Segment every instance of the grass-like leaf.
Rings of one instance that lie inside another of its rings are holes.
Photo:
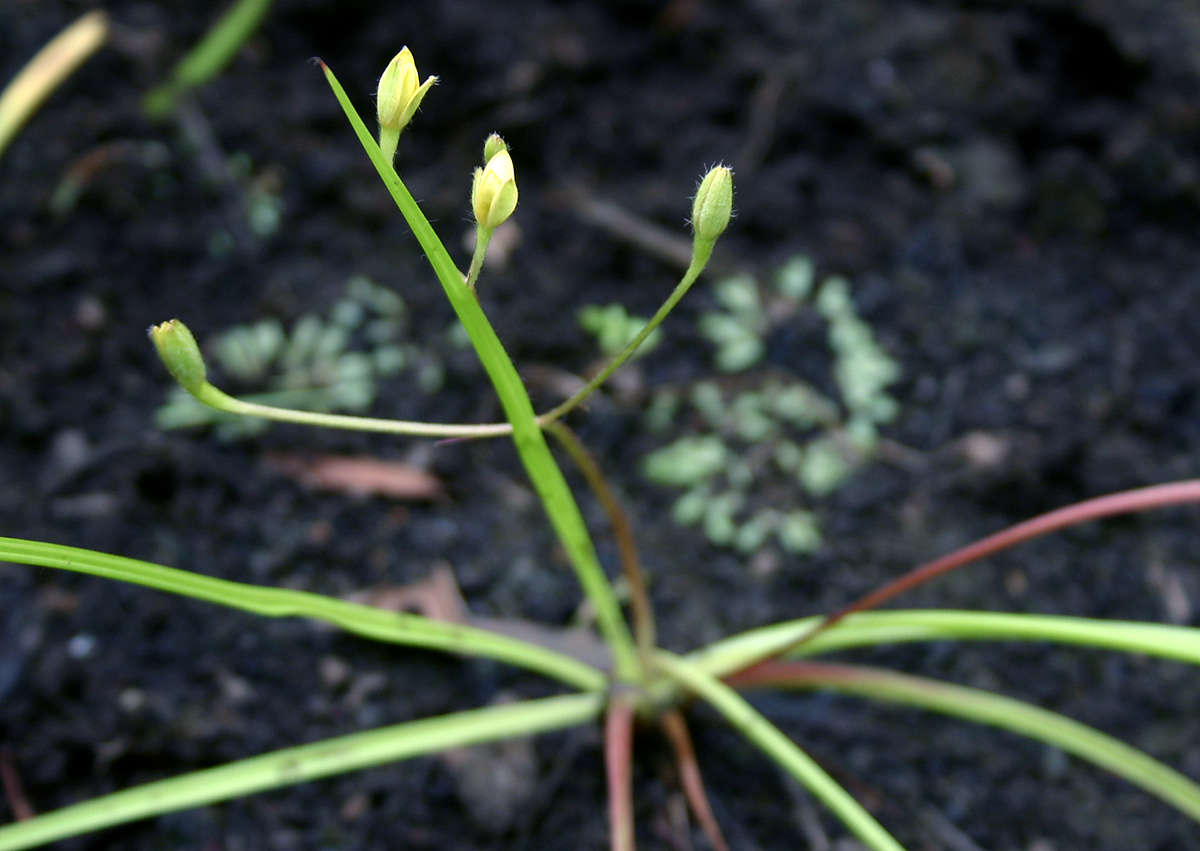
[[[813,656],[851,648],[905,642],[947,640],[1042,641],[1137,653],[1200,665],[1200,628],[1163,624],[1061,616],[950,610],[900,610],[854,614],[797,647],[795,656]],[[723,677],[791,645],[821,623],[821,617],[811,617],[755,629],[712,644],[688,657],[710,673]]]
[[[151,118],[163,118],[172,112],[178,99],[183,93],[212,79],[232,60],[238,50],[252,35],[271,5],[271,0],[237,0],[214,24],[201,40],[182,58],[172,71],[168,80],[148,93],[143,100],[143,108]]]
[[[469,335],[476,352],[497,393],[508,420],[512,425],[514,444],[557,535],[569,557],[585,593],[595,609],[598,625],[611,649],[618,675],[633,680],[640,667],[631,634],[621,612],[615,593],[600,564],[595,548],[576,502],[538,424],[529,396],[512,362],[483,311],[476,294],[466,284],[464,278],[420,208],[365,125],[331,70],[322,63],[324,74],[370,160],[422,248],[458,318]]]
[[[521,640],[464,625],[442,622],[411,614],[396,613],[299,590],[271,588],[215,578],[134,559],[55,544],[0,537],[0,561],[57,568],[128,582],[270,617],[303,616],[325,621],[352,633],[375,640],[503,661],[544,675],[589,692],[604,689],[608,680],[600,671],[569,656]]]
[[[286,749],[106,795],[21,822],[0,827],[0,851],[15,851],[151,816],[202,805],[458,747],[528,735],[583,724],[598,716],[604,707],[604,696],[598,693],[555,697],[460,712],[353,734]]]
[[[105,43],[109,33],[108,16],[103,11],[94,10],[83,15],[46,44],[12,80],[0,92],[0,156],[21,128],[48,97],[84,61]]]
[[[890,671],[856,666],[799,661],[795,662],[768,662],[733,680],[736,686],[762,686],[827,689],[877,700],[918,707],[1005,729],[1050,745],[1106,769],[1168,803],[1200,822],[1200,785],[1161,762],[1111,736],[1059,714],[1016,699],[977,689]]]

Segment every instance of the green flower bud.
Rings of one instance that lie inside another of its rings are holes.
[[[727,166],[719,165],[714,167],[705,175],[695,195],[692,214],[692,225],[697,239],[709,242],[716,240],[724,231],[728,225],[732,214],[733,188],[732,172]]]
[[[518,193],[512,161],[507,148],[503,147],[495,152],[488,160],[484,168],[475,170],[471,199],[475,218],[480,227],[490,231],[509,218],[517,205]]]
[[[508,143],[501,139],[499,133],[495,133],[487,137],[487,141],[483,143],[483,160],[485,163],[502,151],[508,151]]]
[[[437,81],[437,77],[430,76],[422,83],[418,83],[419,77],[412,54],[405,46],[391,61],[380,78],[377,95],[377,115],[380,128],[398,134],[409,123],[430,87]]]
[[[206,368],[199,348],[193,335],[183,322],[176,318],[148,328],[148,334],[156,347],[162,361],[170,373],[180,385],[195,395],[206,383]]]

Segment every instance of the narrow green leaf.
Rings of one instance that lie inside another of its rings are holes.
[[[1164,624],[1059,616],[949,610],[900,610],[857,613],[800,645],[792,655],[808,657],[857,647],[906,642],[946,640],[1044,641],[1136,653],[1200,665],[1200,628]],[[724,676],[777,653],[813,629],[822,619],[811,617],[756,629],[722,640],[688,657],[715,676]]]
[[[503,661],[539,673],[587,691],[604,690],[608,679],[598,670],[564,654],[486,630],[428,619],[417,615],[390,612],[305,591],[272,588],[224,580],[138,560],[62,545],[0,537],[0,561],[57,568],[128,582],[270,617],[304,616],[331,623],[351,633],[381,641]]]
[[[271,0],[237,0],[172,70],[169,80],[146,94],[142,107],[151,118],[161,118],[172,111],[179,96],[189,89],[200,85],[216,76],[229,62],[257,27],[271,5]]]
[[[682,686],[707,701],[750,741],[759,747],[801,783],[834,813],[857,838],[876,851],[904,851],[903,847],[871,816],[861,804],[835,781],[810,757],[731,688],[707,673],[697,665],[670,654],[660,653],[655,659],[663,671]]]
[[[913,706],[1008,730],[1053,746],[1110,771],[1175,807],[1196,821],[1200,821],[1200,785],[1159,761],[1113,737],[1059,714],[1019,700],[977,689],[884,670],[855,666],[794,662],[801,669],[811,664],[813,673],[805,673],[795,686],[803,688],[822,688],[888,702]]]
[[[106,795],[27,820],[0,827],[0,851],[14,851],[168,812],[186,809],[329,776],[474,744],[522,736],[583,724],[600,715],[606,699],[600,693],[554,697],[467,711],[357,733],[290,748]]]
[[[514,444],[552,525],[570,559],[584,591],[595,610],[599,627],[612,651],[617,675],[626,679],[635,679],[639,666],[631,634],[621,612],[611,584],[604,573],[576,501],[550,451],[521,378],[473,293],[415,200],[385,157],[330,68],[321,64],[326,77],[364,149],[424,251],[498,394],[507,419],[512,424]]]

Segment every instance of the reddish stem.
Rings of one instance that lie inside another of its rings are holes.
[[[15,764],[15,760],[11,748],[6,745],[0,748],[0,780],[3,784],[4,790],[15,820],[22,821],[33,819],[35,813],[24,793],[23,788]]]
[[[616,696],[609,704],[605,724],[605,748],[606,772],[608,788],[611,847],[612,851],[634,851],[632,791],[632,735],[634,715],[632,703]]]
[[[1005,549],[1046,534],[1103,517],[1132,513],[1179,504],[1200,502],[1200,478],[1118,492],[1077,503],[1035,517],[988,536],[949,554],[917,567],[830,615],[811,630],[786,647],[772,654],[776,656],[789,652],[850,615],[875,608],[905,592],[956,569]]]
[[[645,578],[641,566],[631,522],[594,458],[571,429],[561,422],[556,421],[548,424],[545,429],[556,437],[575,463],[588,485],[608,516],[610,527],[617,545],[622,572],[629,586],[635,637],[643,665],[649,667],[656,643],[656,627]]]
[[[728,851],[729,847],[725,841],[710,805],[685,719],[679,711],[673,709],[664,713],[659,720],[674,749],[680,782],[690,807],[705,834],[715,851]]]
[[[752,667],[732,674],[723,679],[731,687],[742,689],[787,686],[797,687],[818,684],[835,684],[839,682],[858,681],[870,678],[875,670],[849,665],[803,660],[784,660],[772,659],[758,663]]]

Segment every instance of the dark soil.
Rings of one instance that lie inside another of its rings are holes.
[[[399,168],[455,252],[468,226],[467,183],[485,134],[498,128],[514,147],[523,241],[507,268],[485,275],[483,299],[541,407],[559,398],[543,368],[581,373],[596,355],[572,319],[580,304],[615,301],[647,314],[671,287],[678,270],[580,220],[563,191],[580,186],[682,234],[695,178],[714,160],[735,166],[738,216],[717,252],[722,267],[765,271],[799,251],[852,280],[862,311],[903,366],[902,417],[887,436],[911,451],[867,469],[821,508],[829,545],[817,556],[758,569],[670,524],[668,494],[641,479],[636,461],[651,445],[634,402],[605,402],[572,419],[612,476],[635,520],[665,644],[683,650],[752,625],[835,608],[914,564],[1034,513],[1108,491],[1196,475],[1200,437],[1200,7],[1192,0],[708,2],[436,3],[282,0],[226,73],[194,95],[186,119],[153,125],[139,114],[139,98],[208,26],[207,5],[110,0],[115,36],[38,114],[0,161],[0,528],[6,534],[90,547],[229,578],[340,594],[419,579],[449,562],[475,612],[567,623],[580,597],[507,443],[447,445],[281,427],[247,442],[222,443],[206,431],[159,433],[151,423],[168,383],[143,334],[148,324],[179,314],[203,338],[236,323],[326,310],[352,273],[401,290],[431,346],[452,319],[434,280],[309,57],[325,58],[365,113],[386,60],[407,41],[422,71],[442,76],[400,147]],[[360,642],[300,621],[266,621],[132,587],[41,569],[0,565],[0,737],[36,811],[161,777],[357,729],[548,691],[540,681],[505,668]],[[862,799],[909,849],[1197,849],[1200,826],[1107,774],[1024,740],[931,715],[821,696],[756,696],[755,703]],[[424,759],[121,827],[63,848],[289,848],[592,849],[607,843],[599,735],[591,730],[545,737],[526,755],[538,784],[500,808],[469,794],[445,760]],[[1200,623],[1196,510],[1171,510],[1089,526],[1023,547],[914,593],[905,603]],[[1200,780],[1200,676],[1183,666],[1078,649],[933,645],[856,654],[860,659],[1018,695],[1113,732]],[[737,848],[815,848],[843,833],[710,712],[695,711],[692,725],[718,817]],[[446,485],[447,500],[413,505],[312,491],[272,470],[266,456],[279,451],[421,456]],[[499,410],[478,368],[455,357],[442,393],[425,397],[404,377],[387,386],[376,412],[411,419],[493,421]],[[10,0],[0,5],[0,78],[7,80],[38,46],[84,10],[81,3]],[[671,849],[677,799],[666,748],[647,733],[636,779],[639,847]],[[649,384],[698,375],[708,364],[692,321],[711,299],[703,283],[672,319],[666,343],[638,367]],[[245,223],[247,192],[276,185],[284,203],[282,229],[261,239]],[[72,210],[52,212],[53,189],[90,155],[92,168]],[[609,563],[615,554],[599,509],[584,501]],[[248,177],[221,179],[223,162],[248,157]]]

